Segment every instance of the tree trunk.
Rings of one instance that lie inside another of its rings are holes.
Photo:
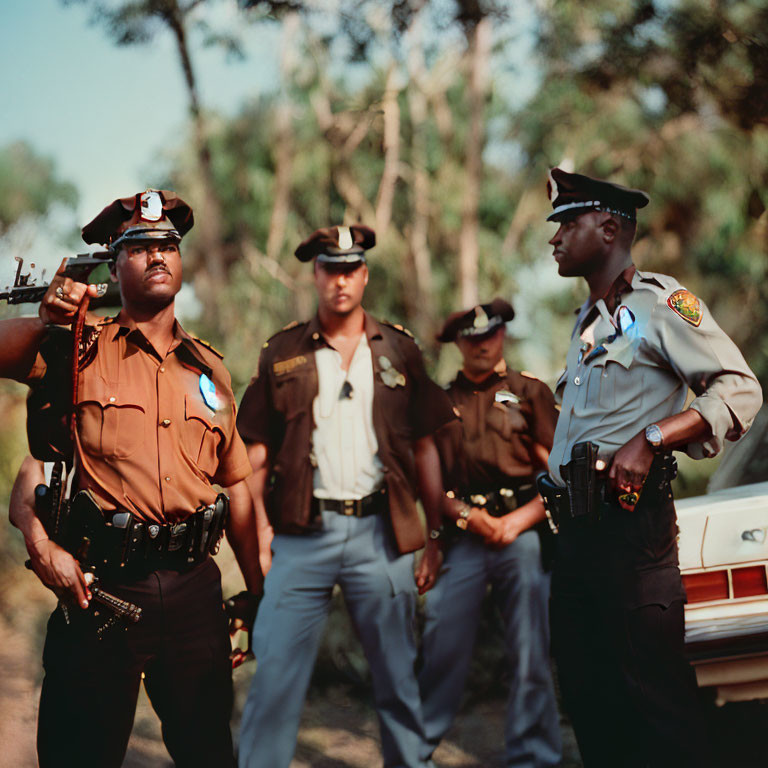
[[[485,106],[488,84],[488,68],[491,44],[491,19],[483,18],[469,31],[467,52],[469,61],[468,86],[469,124],[465,148],[465,181],[460,238],[459,265],[460,298],[462,307],[469,307],[478,303],[478,258],[479,254],[478,237],[479,226],[478,215],[480,188],[482,181],[482,157],[484,142]]]
[[[284,96],[276,107],[275,125],[276,129],[275,142],[275,164],[273,204],[266,247],[266,255],[268,259],[277,260],[285,240],[287,220],[290,208],[291,181],[293,168],[294,140],[292,118],[292,111],[289,99]],[[291,78],[294,41],[299,22],[298,13],[291,13],[285,19],[283,25],[283,39],[281,63],[281,75],[283,83],[283,94]]]
[[[389,66],[382,103],[384,123],[383,137],[384,167],[379,186],[375,209],[375,227],[379,237],[383,238],[390,224],[396,185],[399,177],[400,151],[400,111],[398,102],[397,71],[394,60]]]
[[[432,263],[428,240],[430,209],[430,187],[427,165],[426,125],[428,114],[428,102],[425,94],[426,72],[422,44],[422,11],[415,15],[408,33],[410,45],[407,58],[409,78],[408,98],[412,141],[410,150],[411,166],[411,197],[413,202],[410,225],[407,231],[409,249],[413,261],[415,280],[416,333],[418,337],[425,340],[431,337],[435,322],[434,313]]]
[[[197,264],[196,285],[205,285],[205,290],[197,293],[209,317],[214,318],[218,317],[217,304],[218,292],[225,282],[226,270],[222,239],[222,207],[216,189],[212,163],[210,145],[198,95],[196,79],[187,40],[184,15],[178,4],[174,0],[166,18],[176,40],[178,53],[187,89],[190,115],[192,119],[200,189],[196,199],[204,203],[204,209],[198,206],[200,213],[196,219],[201,247],[202,261]]]

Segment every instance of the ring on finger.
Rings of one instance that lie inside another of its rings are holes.
[[[66,295],[62,286],[58,286],[55,291],[55,295],[60,299],[63,299],[65,295]]]

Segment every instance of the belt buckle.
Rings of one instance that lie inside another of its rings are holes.
[[[343,514],[346,516],[353,516],[357,514],[359,515],[356,510],[356,500],[343,500]]]

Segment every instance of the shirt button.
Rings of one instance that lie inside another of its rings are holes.
[[[167,476],[164,478],[166,482],[170,482],[171,481],[171,477],[169,476]]]
[[[315,332],[312,335],[312,339],[316,341],[319,340],[319,333]]]
[[[578,376],[577,375],[574,379],[574,384],[578,386],[579,385],[581,384],[581,378]]]
[[[171,422],[171,420],[166,418],[167,419],[163,419],[161,423],[161,426],[166,427],[170,426]]]
[[[162,365],[159,369],[159,373],[160,371],[161,373],[165,371],[165,369]]]
[[[109,398],[109,402],[115,402],[116,400],[115,396],[110,396]]]

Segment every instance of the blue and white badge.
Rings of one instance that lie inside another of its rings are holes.
[[[217,411],[220,405],[219,398],[214,383],[205,373],[201,373],[199,380],[199,386],[200,392],[205,403],[212,411]]]

